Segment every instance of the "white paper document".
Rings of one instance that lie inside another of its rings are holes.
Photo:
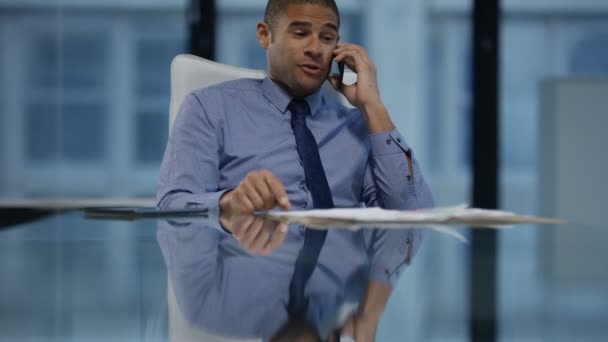
[[[302,223],[309,227],[325,229],[330,228],[343,228],[356,229],[369,227],[378,228],[404,229],[409,228],[430,228],[463,240],[462,235],[449,228],[449,226],[462,226],[484,228],[507,228],[519,224],[560,224],[565,222],[555,219],[518,215],[509,211],[469,208],[465,205],[416,210],[390,210],[379,208],[348,208],[320,209],[301,211],[271,212],[264,214],[269,218],[281,221]]]

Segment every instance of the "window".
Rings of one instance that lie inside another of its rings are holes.
[[[51,34],[40,32],[34,32],[28,48],[28,67],[25,118],[26,155],[28,160],[38,162],[57,161],[61,158],[67,162],[78,162],[103,161],[107,151],[105,147],[107,136],[108,115],[105,104],[108,100],[105,92],[108,45],[106,34],[94,32],[68,32],[59,40]]]
[[[500,96],[500,160],[502,169],[508,169],[518,172],[533,172],[536,167],[536,142],[538,99],[538,92],[539,82],[551,72],[550,46],[547,37],[547,27],[541,18],[536,19],[514,18],[508,17],[503,20],[502,29]]]
[[[608,74],[608,29],[601,31],[593,31],[586,34],[575,46],[570,58],[569,65],[570,71],[574,73],[595,74]]]
[[[453,180],[461,184],[468,173],[471,159],[470,131],[471,109],[471,94],[472,90],[471,75],[470,33],[468,20],[466,16],[459,17],[433,16],[431,21],[430,32],[430,40],[428,44],[427,85],[426,98],[427,102],[427,115],[425,119],[427,126],[424,149],[429,161],[425,166],[425,170],[435,173],[456,176]]]
[[[544,175],[538,174],[537,166],[538,152],[538,118],[540,94],[539,89],[540,83],[546,79],[577,74],[595,75],[608,73],[608,29],[606,25],[608,14],[598,3],[598,8],[590,11],[581,10],[577,15],[555,14],[551,5],[541,6],[542,10],[532,15],[523,14],[507,16],[503,22],[501,61],[502,65],[501,84],[501,190],[500,206],[505,209],[527,214],[538,214],[542,195],[538,193],[538,182]],[[591,289],[600,288],[604,294],[606,288],[601,282],[580,286],[574,279],[560,284],[548,281],[543,277],[547,264],[545,248],[554,248],[553,243],[544,233],[545,227],[528,227],[500,234],[498,253],[498,285],[501,339],[509,340],[543,339],[547,340],[566,339],[582,332],[591,340],[596,332],[603,332],[602,323],[592,321],[588,317],[603,317],[606,307],[599,304],[603,298]],[[567,335],[566,330],[570,330],[572,335]],[[518,280],[512,279],[515,273]]]
[[[52,102],[30,103],[27,109],[26,119],[27,123],[27,155],[29,160],[36,161],[50,162],[60,159],[85,162],[102,160],[106,154],[105,143],[107,120],[107,116],[103,105],[87,104],[67,104],[61,107]]]
[[[160,163],[167,139],[170,86],[170,62],[175,55],[185,51],[186,31],[184,11],[185,2],[160,5],[145,5],[141,12],[132,6],[127,10],[115,4],[100,12],[85,4],[79,4],[76,11],[66,9],[58,21],[55,6],[35,5],[36,10],[16,7],[6,20],[0,18],[0,42],[10,42],[10,48],[0,48],[0,75],[5,70],[10,71],[8,82],[3,76],[1,84],[11,83],[9,90],[10,101],[1,103],[3,128],[10,126],[12,131],[2,136],[7,143],[0,146],[0,156],[7,156],[9,169],[0,175],[0,183],[9,185],[11,196],[34,194],[43,195],[98,195],[128,196],[132,194],[153,195]]]
[[[135,81],[136,94],[134,145],[134,161],[140,165],[149,165],[158,168],[162,159],[168,136],[168,111],[170,96],[170,85],[169,72],[171,60],[176,55],[184,51],[184,40],[177,34],[169,39],[143,38],[136,43],[135,62],[136,66]]]

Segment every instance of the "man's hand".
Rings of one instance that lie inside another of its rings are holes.
[[[279,223],[271,221],[259,216],[249,215],[241,215],[228,218],[224,216],[220,216],[220,220],[224,228],[232,232],[234,237],[239,243],[248,253],[256,255],[268,255],[278,248],[284,242],[288,228],[287,223],[281,222]]]
[[[348,336],[352,337],[357,342],[371,342],[375,341],[375,338],[378,324],[378,320],[374,317],[368,317],[363,314],[359,313],[354,313],[345,323],[342,329],[341,334],[343,336]]]
[[[370,280],[358,308],[345,323],[342,329],[342,335],[354,337],[356,342],[367,341],[374,341],[379,322],[391,292],[391,287],[378,281]]]
[[[283,185],[270,171],[262,170],[263,171],[250,172],[234,190],[225,193],[220,199],[220,214],[224,216],[232,216],[252,213],[257,210],[269,210],[278,206],[285,210],[289,210],[290,204]]]
[[[334,54],[334,60],[338,62],[344,62],[351,70],[357,74],[357,83],[350,85],[343,84],[341,87],[337,87],[337,79],[333,76],[329,77],[329,81],[336,90],[343,94],[350,103],[361,111],[368,125],[368,130],[372,133],[391,130],[394,126],[381,99],[378,87],[376,69],[364,48],[360,46],[352,44],[337,44]]]

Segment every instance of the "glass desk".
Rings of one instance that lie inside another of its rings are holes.
[[[261,341],[282,334],[289,320],[286,305],[289,300],[289,283],[297,252],[289,244],[289,236],[300,236],[303,227],[290,225],[285,237],[269,255],[252,256],[233,236],[199,221],[114,221],[85,219],[81,212],[68,212],[0,230],[0,340],[13,341]],[[427,233],[420,252],[410,266],[405,268],[395,286],[377,327],[376,341],[468,341],[468,323],[466,274],[452,271],[442,266],[442,262],[448,255],[435,247],[450,246],[465,255],[470,247],[447,236]],[[315,278],[306,316],[308,324],[291,326],[296,331],[311,332],[333,339],[333,331],[348,323],[369,281],[363,259],[334,257],[314,270],[324,276]],[[502,337],[498,340],[555,341],[603,341],[608,335],[606,327],[588,320],[589,330],[573,322],[572,334],[564,336],[546,312],[530,320],[536,327],[534,338],[520,339],[510,330],[512,338]],[[587,290],[586,302],[576,303],[599,321],[605,320],[606,296],[592,297]],[[540,309],[557,310],[561,302],[545,295],[545,301],[530,302]],[[328,239],[323,248],[341,250],[348,239]],[[437,279],[450,274],[459,282],[439,285]]]

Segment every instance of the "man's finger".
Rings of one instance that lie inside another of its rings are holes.
[[[264,200],[260,194],[259,193],[255,184],[253,184],[257,181],[248,181],[246,182],[245,182],[241,185],[243,188],[248,198],[253,205],[254,206],[254,210],[257,209],[263,209],[264,205]]]
[[[248,213],[252,213],[255,208],[253,204],[250,200],[245,192],[241,189],[237,188],[234,192],[232,199],[234,201],[233,208],[236,211],[235,214]]]
[[[288,224],[284,222],[279,222],[276,226],[274,230],[270,239],[264,248],[263,252],[266,254],[269,254],[278,248],[284,241],[287,234],[288,228]]]
[[[260,209],[268,210],[274,208],[277,202],[274,194],[265,180],[264,177],[261,177],[253,184],[263,203],[263,205]]]
[[[264,249],[272,233],[272,222],[267,220],[263,220],[263,226],[261,230],[260,230],[258,234],[252,242],[251,249],[255,251],[256,253],[261,254],[265,254]]]
[[[253,220],[249,226],[242,240],[240,241],[242,246],[246,249],[250,250],[252,247],[256,238],[262,229],[264,224],[264,220],[257,217],[253,217]]]
[[[278,204],[284,210],[289,210],[290,206],[289,200],[287,196],[286,192],[281,182],[275,176],[270,173],[267,173],[264,178],[275,197]]]
[[[254,219],[254,215],[245,215],[232,219],[234,220],[232,226],[232,232],[235,238],[240,241],[247,235],[247,231]]]

